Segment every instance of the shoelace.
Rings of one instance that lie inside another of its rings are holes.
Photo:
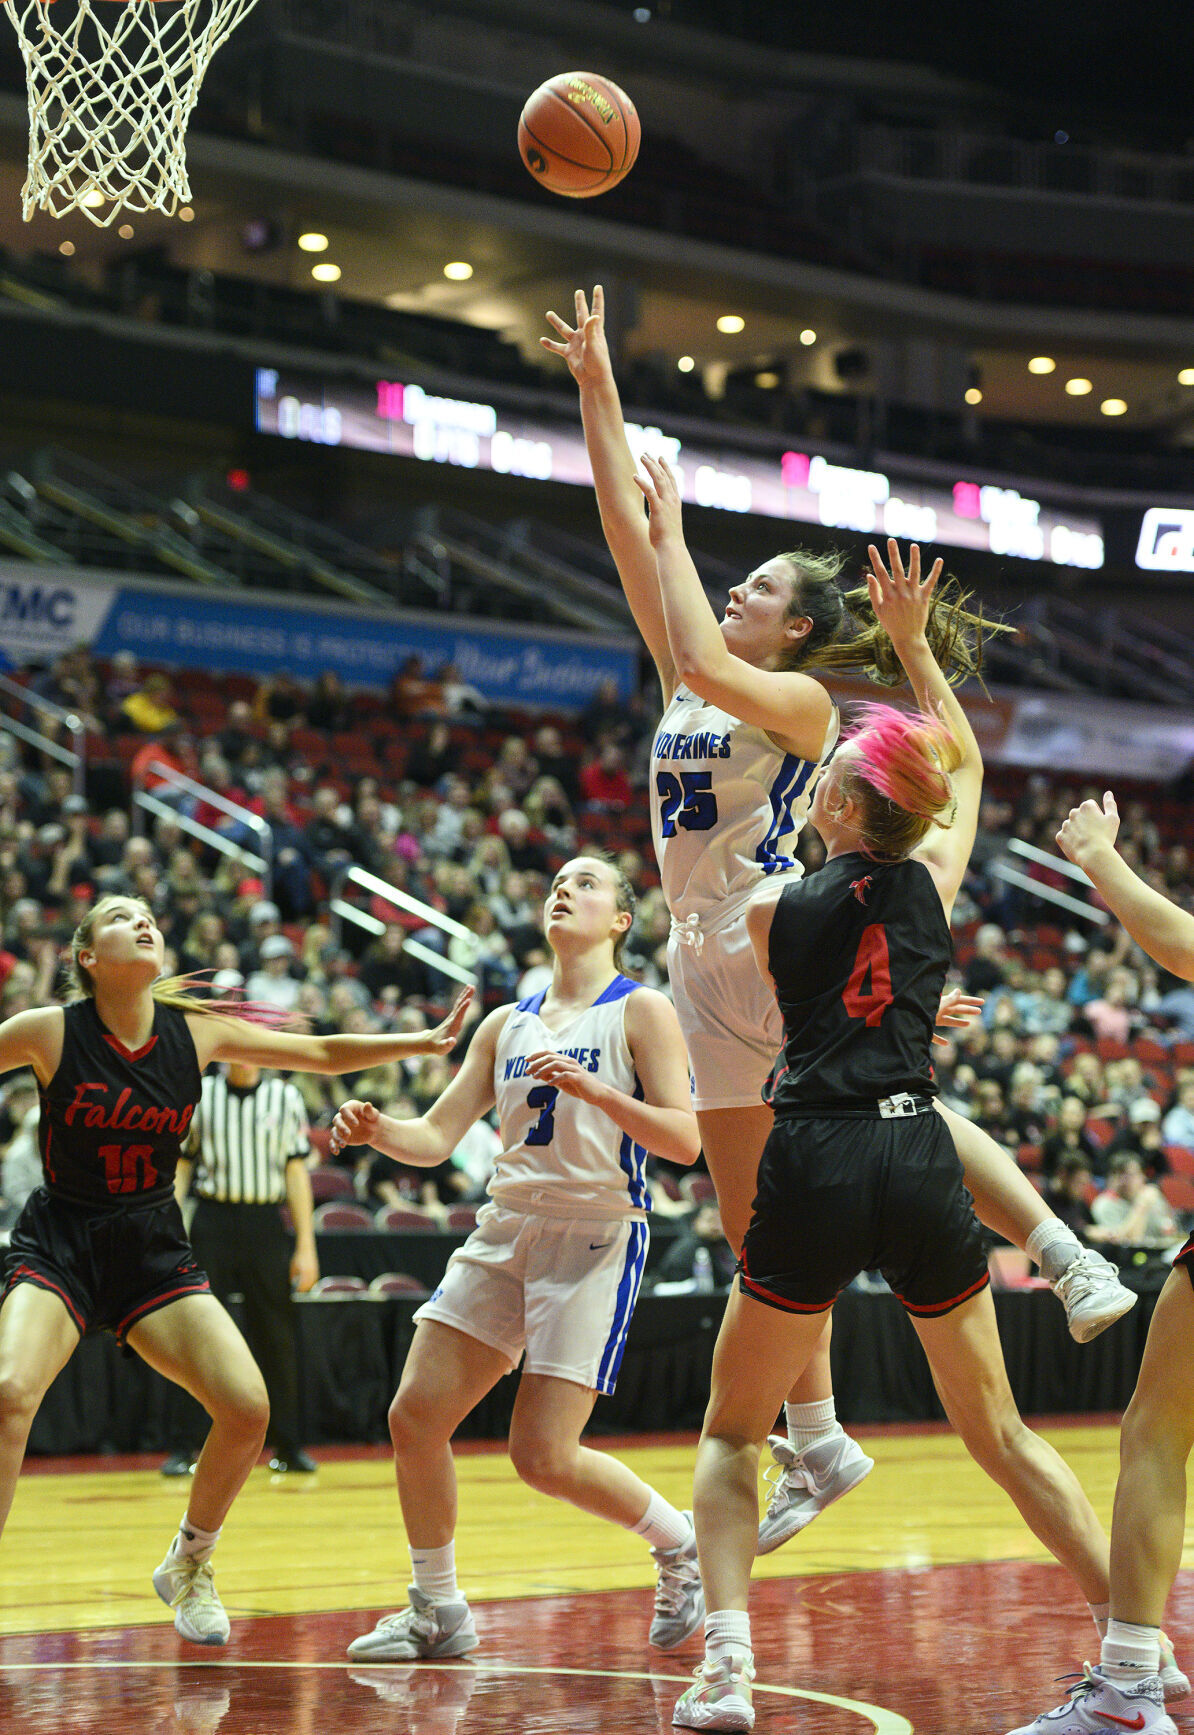
[[[656,1610],[669,1613],[676,1612],[683,1604],[689,1587],[699,1578],[699,1567],[695,1561],[668,1561],[657,1556],[658,1575],[655,1598]]]
[[[1097,1286],[1098,1277],[1096,1272],[1087,1265],[1085,1255],[1081,1255],[1054,1284],[1054,1290],[1065,1305],[1069,1306],[1091,1294]]]
[[[786,1465],[777,1460],[764,1471],[764,1481],[771,1486],[771,1492],[767,1499],[766,1514],[770,1516],[774,1508],[786,1500],[793,1488],[799,1487],[809,1491],[810,1485],[807,1474],[799,1465]]]
[[[703,948],[704,936],[700,927],[700,916],[693,912],[681,922],[673,919],[670,932],[678,944],[692,948],[699,957]]]
[[[197,1596],[206,1601],[216,1600],[213,1569],[209,1562],[198,1562],[183,1580],[170,1599],[169,1607],[176,1607],[189,1598]]]

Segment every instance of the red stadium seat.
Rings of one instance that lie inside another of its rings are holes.
[[[329,1298],[338,1299],[347,1299],[367,1295],[368,1287],[362,1278],[345,1275],[329,1275],[319,1279],[309,1292],[310,1298],[317,1299]]]
[[[1174,1211],[1181,1213],[1194,1213],[1194,1175],[1186,1174],[1175,1174],[1161,1177],[1159,1185],[1164,1196]]]
[[[1163,1148],[1165,1156],[1173,1173],[1180,1175],[1194,1175],[1194,1151],[1184,1146],[1173,1144],[1166,1144]]]
[[[1171,1052],[1167,1047],[1153,1038],[1138,1035],[1131,1044],[1131,1053],[1144,1067],[1160,1067],[1167,1070],[1170,1066]]]
[[[1103,1038],[1096,1041],[1095,1050],[1100,1060],[1105,1064],[1112,1061],[1122,1060],[1129,1057],[1131,1051],[1129,1045],[1109,1038]]]
[[[370,1222],[370,1226],[385,1232],[396,1232],[433,1230],[437,1228],[436,1220],[429,1213],[412,1206],[388,1206],[379,1210]]]
[[[447,1213],[445,1226],[449,1230],[471,1232],[476,1227],[477,1217],[477,1207],[469,1205],[461,1205],[450,1208]]]
[[[313,1197],[317,1206],[334,1200],[351,1200],[355,1197],[352,1177],[347,1171],[331,1165],[321,1165],[309,1170]]]
[[[385,1296],[427,1296],[429,1291],[424,1283],[418,1278],[406,1273],[385,1272],[372,1279],[368,1286],[369,1294]]]
[[[716,1188],[711,1177],[706,1174],[697,1174],[685,1177],[681,1185],[681,1191],[687,1196],[694,1206],[717,1202]]]
[[[364,1205],[334,1200],[316,1207],[313,1216],[313,1226],[317,1232],[349,1232],[371,1230],[374,1226],[373,1214]]]
[[[1042,1152],[1040,1144],[1024,1143],[1018,1147],[1017,1156],[1018,1167],[1027,1172],[1035,1172],[1040,1170],[1042,1165]]]

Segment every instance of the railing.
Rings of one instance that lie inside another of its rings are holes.
[[[155,760],[146,765],[145,775],[152,774],[175,790],[222,811],[254,832],[261,841],[262,853],[258,855],[195,819],[184,811],[141,788],[135,789],[132,797],[134,830],[140,835],[145,829],[140,815],[145,812],[174,820],[182,830],[219,852],[238,859],[262,878],[264,898],[272,897],[273,867],[273,837],[271,828],[264,819],[162,762]]]
[[[51,717],[70,733],[75,743],[74,748],[68,748],[6,713],[0,713],[0,727],[71,769],[75,794],[85,793],[86,745],[86,726],[77,715],[38,695],[6,677],[0,676],[0,692],[12,697],[23,706],[33,707]]]
[[[386,923],[369,912],[360,909],[342,896],[346,884],[354,884],[395,906],[418,916],[427,925],[454,937],[472,938],[471,930],[406,892],[361,868],[350,866],[336,875],[329,904],[335,943],[340,944],[344,922],[349,921],[376,936],[384,932]],[[416,940],[408,939],[403,950],[428,967],[464,985],[476,987],[477,975]]]
[[[1106,925],[1110,919],[1106,912],[996,860],[990,866],[989,870],[993,876],[1030,893],[1036,897],[1066,910],[1071,914],[1099,926]],[[1084,872],[1066,859],[1041,850],[1018,839],[1010,839],[1007,847],[1009,851],[1066,876],[1088,887],[1092,883]]]

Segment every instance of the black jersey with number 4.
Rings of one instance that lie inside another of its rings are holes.
[[[156,1003],[153,1030],[146,1044],[132,1052],[103,1026],[93,1001],[86,998],[65,1007],[62,1058],[50,1084],[40,1091],[39,1144],[47,1188],[54,1195],[89,1205],[154,1202],[171,1198],[175,1168],[201,1093],[201,1071],[184,1012]]]
[[[777,1112],[865,1107],[896,1093],[935,1095],[930,1058],[934,1024],[953,951],[941,900],[928,869],[916,859],[884,865],[852,853],[834,858],[818,871],[786,887],[776,905],[769,939],[769,961],[785,1026],[785,1042],[763,1094]]]

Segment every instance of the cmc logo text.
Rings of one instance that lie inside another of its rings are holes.
[[[17,625],[51,627],[60,632],[68,632],[74,624],[78,596],[73,590],[65,588],[48,589],[38,585],[25,586],[13,583],[0,586],[0,628]]]
[[[1194,571],[1194,508],[1161,508],[1149,508],[1143,518],[1136,554],[1136,565],[1143,569],[1171,571]]]

